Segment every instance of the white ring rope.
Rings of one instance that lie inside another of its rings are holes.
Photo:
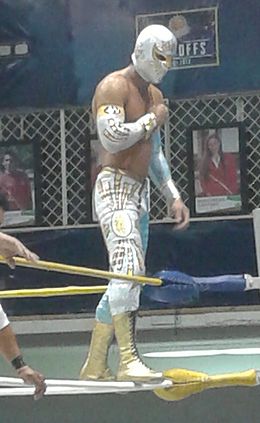
[[[63,395],[86,394],[111,393],[145,391],[151,391],[155,389],[172,387],[173,383],[169,380],[166,380],[160,383],[145,383],[123,382],[111,381],[111,382],[71,380],[59,379],[47,379],[45,380],[47,387],[45,395]],[[9,377],[0,377],[0,396],[33,395],[35,388],[34,386],[25,384],[22,379]]]

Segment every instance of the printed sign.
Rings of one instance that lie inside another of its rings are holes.
[[[164,13],[141,15],[136,15],[136,31],[138,35],[142,29],[149,25],[156,24],[164,25],[172,31],[176,37],[178,42],[177,55],[173,64],[174,69],[192,68],[196,67],[219,66],[218,29],[218,10],[216,6],[211,8],[206,8],[180,11]]]

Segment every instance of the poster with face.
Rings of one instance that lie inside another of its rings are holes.
[[[10,227],[11,226],[28,226],[36,224],[36,173],[35,150],[32,143],[19,142],[14,144],[0,143],[0,193],[3,199],[6,200],[5,212],[3,218],[2,226]]]
[[[245,189],[244,142],[244,137],[242,137],[242,127],[237,126],[222,127],[193,128],[190,133],[190,160],[190,174],[191,196],[193,200],[192,208],[195,215],[211,214],[218,213],[240,213],[245,207]]]

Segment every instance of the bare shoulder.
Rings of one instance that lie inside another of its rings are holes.
[[[163,103],[163,95],[160,89],[157,87],[151,84],[150,87],[150,91],[155,105]]]
[[[119,71],[110,74],[105,77],[98,85],[95,92],[94,99],[95,104],[97,108],[105,104],[113,104],[123,106],[125,105],[128,94],[129,86],[127,79]]]

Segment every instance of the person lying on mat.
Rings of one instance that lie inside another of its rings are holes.
[[[18,376],[23,379],[25,383],[34,385],[35,387],[34,397],[36,400],[42,397],[46,390],[46,386],[43,375],[39,372],[33,369],[25,363],[14,332],[11,326],[7,316],[0,303],[0,354],[9,362],[10,362],[16,371]],[[13,257],[18,255],[29,261],[34,261],[38,260],[38,256],[32,252],[21,242],[16,238],[0,232],[0,253],[6,260],[10,267],[14,267],[15,263]],[[4,217],[4,213],[7,208],[7,203],[3,194],[0,194],[0,224],[2,224]]]

